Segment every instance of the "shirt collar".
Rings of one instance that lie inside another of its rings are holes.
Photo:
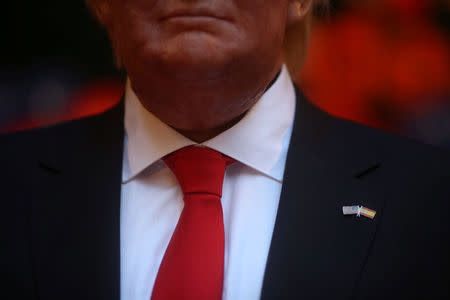
[[[217,150],[262,173],[279,181],[282,181],[282,174],[278,172],[272,172],[281,155],[284,141],[293,122],[295,107],[295,91],[286,66],[283,66],[280,74],[274,83],[238,123],[210,140],[201,143],[201,145]],[[124,181],[130,181],[145,169],[170,153],[186,146],[198,144],[177,132],[144,108],[137,97],[128,80],[125,95],[125,112],[126,148],[129,170],[128,174],[124,177]]]

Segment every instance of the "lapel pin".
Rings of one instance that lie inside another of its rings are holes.
[[[372,219],[375,217],[376,211],[370,209],[362,206],[354,205],[356,206],[343,206],[342,208],[344,216],[345,215],[357,215],[357,217],[361,217],[359,216],[362,215],[371,219]]]

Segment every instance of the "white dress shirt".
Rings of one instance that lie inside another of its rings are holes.
[[[290,139],[295,108],[295,91],[287,70],[285,65],[274,83],[240,121],[231,128],[201,144],[207,147],[217,150],[237,160],[235,164],[228,167],[224,178],[222,202],[224,216],[225,244],[223,300],[256,299],[260,298],[265,268],[278,206],[286,157]],[[125,97],[125,138],[123,164],[123,182],[121,192],[121,300],[150,300],[153,286],[161,262],[184,205],[182,193],[174,176],[161,160],[163,156],[183,147],[196,143],[180,134],[162,122],[143,107],[128,82]]]

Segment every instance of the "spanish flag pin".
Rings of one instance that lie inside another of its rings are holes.
[[[376,211],[369,209],[365,207],[360,206],[360,210],[359,211],[358,216],[361,215],[362,215],[371,219],[373,219],[375,217]]]
[[[343,214],[346,215],[357,215],[359,218],[361,214],[362,215],[371,219],[372,219],[375,217],[376,211],[375,211],[359,205],[356,205],[352,206],[344,206],[343,209]]]

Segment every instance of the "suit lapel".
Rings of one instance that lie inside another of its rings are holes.
[[[301,296],[307,299],[327,298],[332,299],[350,298],[369,253],[370,247],[375,235],[377,224],[381,217],[383,198],[377,191],[371,190],[370,180],[366,182],[362,176],[379,166],[382,159],[368,149],[355,146],[363,143],[356,143],[339,131],[351,132],[350,123],[333,118],[313,106],[298,92],[296,119],[289,149],[279,207],[266,269],[262,294],[262,299],[281,299]],[[359,204],[378,211],[373,220],[363,217],[343,216],[342,206]],[[376,170],[372,176],[376,176]]]
[[[120,196],[123,138],[123,100],[119,105],[100,115],[75,121],[48,129],[49,134],[43,136],[45,147],[38,158],[33,195],[31,210],[32,239],[32,252],[34,264],[35,282],[39,299],[120,299]]]

